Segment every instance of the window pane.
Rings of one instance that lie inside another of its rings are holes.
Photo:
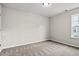
[[[74,38],[79,38],[79,15],[75,15],[71,16],[71,37]]]

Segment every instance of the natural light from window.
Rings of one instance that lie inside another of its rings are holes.
[[[79,14],[75,15],[72,15],[71,18],[71,37],[74,38],[79,38]]]

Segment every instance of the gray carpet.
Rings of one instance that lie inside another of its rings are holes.
[[[9,48],[2,50],[2,52],[0,54],[2,56],[79,56],[79,49],[65,45],[54,42],[50,41],[44,41],[42,42],[37,43],[26,45],[21,46],[10,48]]]

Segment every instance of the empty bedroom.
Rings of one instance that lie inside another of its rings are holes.
[[[0,3],[0,56],[79,56],[79,3]]]

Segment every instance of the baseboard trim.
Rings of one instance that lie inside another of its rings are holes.
[[[47,41],[45,40],[38,40],[40,41],[30,42],[25,44],[21,44],[14,46],[2,47],[2,51],[4,49],[10,48],[19,47],[17,46],[27,45],[40,42],[43,41]]]
[[[78,47],[71,45],[60,42],[52,40],[48,40],[59,44],[60,44],[64,45],[75,48],[79,49],[79,47]]]

